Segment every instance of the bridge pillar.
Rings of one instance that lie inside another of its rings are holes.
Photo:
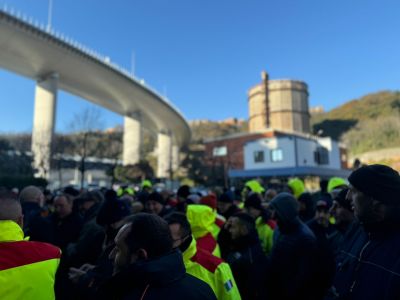
[[[124,116],[124,123],[123,146],[123,165],[132,165],[138,163],[140,160],[140,151],[142,140],[141,117],[140,112],[136,112],[128,116]]]
[[[57,100],[57,96],[58,74],[53,73],[39,80],[36,85],[35,94],[34,117],[33,124],[31,149],[33,154],[33,166],[36,171],[35,176],[49,179],[52,147],[52,140],[54,133],[55,115]]]
[[[169,178],[169,176],[171,169],[172,147],[172,141],[171,136],[169,132],[159,132],[158,134],[157,147],[157,155],[158,159],[157,166],[157,177],[162,178]]]
[[[172,161],[171,165],[172,167],[172,171],[175,172],[177,171],[180,165],[180,160],[179,155],[180,151],[179,146],[174,144],[172,147]]]

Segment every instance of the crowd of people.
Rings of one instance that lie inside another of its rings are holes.
[[[384,165],[369,165],[355,169],[347,179],[336,177],[320,181],[321,190],[313,193],[307,191],[301,178],[294,178],[279,186],[262,185],[258,180],[247,181],[242,190],[210,190],[205,193],[194,193],[189,186],[183,185],[175,192],[154,190],[151,181],[145,180],[138,191],[130,187],[81,191],[68,186],[56,193],[44,192],[38,187],[28,186],[19,191],[0,188],[0,299],[221,299],[297,299],[323,300],[344,299],[400,299],[400,176],[398,172]]]

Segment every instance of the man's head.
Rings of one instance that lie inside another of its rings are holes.
[[[232,240],[236,240],[242,237],[247,236],[251,234],[256,230],[255,227],[255,223],[254,218],[250,215],[246,213],[237,213],[228,219],[227,223],[227,227],[231,236]]]
[[[54,200],[54,205],[55,211],[59,218],[63,219],[71,214],[73,210],[73,200],[70,195],[66,194],[63,194],[56,196]]]
[[[263,210],[261,198],[261,195],[257,193],[251,193],[247,198],[245,201],[244,206],[248,214],[249,214],[255,219],[256,219],[261,215]]]
[[[148,197],[147,201],[146,202],[146,208],[148,212],[157,215],[159,215],[163,209],[165,204],[165,201],[161,194],[157,192],[152,192]]]
[[[384,165],[370,165],[368,166],[364,166],[352,172],[348,179],[350,183],[347,195],[347,199],[352,202],[355,216],[365,225],[371,224],[380,223],[390,218],[397,219],[399,218],[398,213],[400,205],[400,176],[398,172]]]
[[[1,190],[0,193],[0,221],[3,220],[8,220],[13,221],[20,225],[22,229],[23,225],[23,218],[22,209],[20,203],[14,194],[5,190]]]
[[[45,198],[43,193],[38,187],[34,186],[26,186],[21,192],[19,196],[19,199],[20,203],[29,202],[36,203],[40,205],[38,206],[43,206],[45,201]]]
[[[349,189],[345,188],[340,191],[333,200],[333,204],[330,210],[330,212],[335,219],[337,227],[338,226],[345,226],[350,223],[354,220],[354,213],[353,213],[351,201],[346,198]]]
[[[290,224],[294,222],[298,219],[299,211],[299,204],[292,194],[286,193],[279,193],[271,202],[269,208],[271,210],[273,219],[277,220],[279,226],[284,226]]]
[[[114,273],[116,273],[133,263],[143,260],[150,260],[166,254],[172,250],[172,237],[167,222],[158,216],[145,213],[139,213],[130,218],[130,222],[122,227],[119,231],[115,239],[116,246],[110,254],[110,258],[114,260]]]
[[[190,238],[192,234],[191,229],[190,223],[189,223],[185,214],[179,212],[175,212],[165,217],[166,222],[168,223],[173,241],[173,248],[180,248],[183,253],[189,245],[184,245],[187,247],[182,247],[186,241],[191,240]]]
[[[98,190],[94,190],[94,191],[87,192],[79,196],[74,200],[79,206],[79,210],[83,212],[84,212],[88,211],[91,207],[102,202],[103,202],[104,198],[103,194],[99,191]]]
[[[217,206],[218,210],[221,214],[223,214],[228,211],[230,207],[234,204],[234,198],[233,194],[229,192],[224,192],[226,193],[221,194],[217,202]]]
[[[332,200],[330,194],[326,193],[321,195],[317,201],[316,206],[315,219],[317,223],[325,227],[328,227],[330,223],[330,217],[331,217],[330,213],[330,209],[332,205]]]

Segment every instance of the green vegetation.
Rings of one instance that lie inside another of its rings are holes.
[[[345,142],[351,154],[358,154],[369,151],[399,146],[400,144],[400,92],[393,92],[385,91],[366,95],[359,99],[353,100],[337,108],[325,113],[313,115],[311,120],[314,133],[319,133],[323,136],[330,136]]]

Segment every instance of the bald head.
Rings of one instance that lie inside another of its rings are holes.
[[[11,193],[6,191],[1,191],[0,194],[0,220],[9,220],[14,221],[22,226],[22,222],[23,218],[22,211],[20,203],[16,197]]]
[[[26,186],[21,192],[19,196],[19,200],[21,203],[28,202],[32,202],[37,203],[41,206],[43,205],[44,201],[44,196],[41,190],[35,186]]]

